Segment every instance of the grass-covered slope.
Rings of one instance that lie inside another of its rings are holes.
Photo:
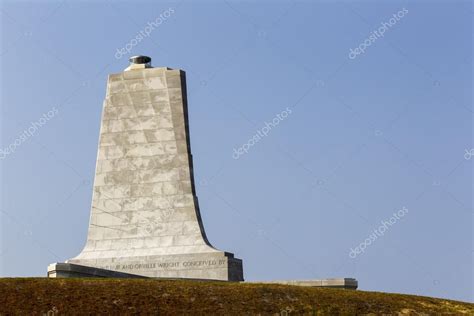
[[[159,315],[323,315],[474,315],[474,304],[417,296],[348,290],[260,284],[247,284],[216,282],[128,279],[57,279],[35,278],[0,278],[0,315]]]

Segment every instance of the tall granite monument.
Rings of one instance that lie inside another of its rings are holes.
[[[128,276],[206,279],[236,281],[243,281],[242,260],[234,258],[233,254],[215,249],[207,239],[201,218],[194,182],[188,119],[185,71],[166,68],[152,68],[149,56],[130,57],[131,64],[124,72],[109,75],[103,110],[89,228],[86,245],[80,254],[64,263],[57,263],[49,266],[47,274],[51,277],[86,276]]]

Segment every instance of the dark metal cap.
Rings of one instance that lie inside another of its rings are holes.
[[[130,63],[135,64],[147,64],[151,63],[151,58],[147,56],[143,56],[139,55],[137,56],[133,56],[129,58]]]

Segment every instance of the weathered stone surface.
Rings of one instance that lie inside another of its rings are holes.
[[[83,251],[76,257],[67,261],[69,263],[150,277],[185,278],[243,281],[242,262],[231,254],[215,249],[207,240],[199,212],[199,206],[195,192],[189,138],[185,76],[183,71],[166,68],[149,68],[136,66],[120,74],[109,75],[106,97],[104,102],[88,237]]]

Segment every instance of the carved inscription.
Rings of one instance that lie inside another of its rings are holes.
[[[217,260],[207,260],[185,261],[163,262],[134,263],[120,263],[112,264],[108,265],[98,266],[98,268],[110,270],[120,271],[147,270],[177,270],[211,268],[215,268],[223,266],[226,266],[227,260],[225,259],[221,259]]]

